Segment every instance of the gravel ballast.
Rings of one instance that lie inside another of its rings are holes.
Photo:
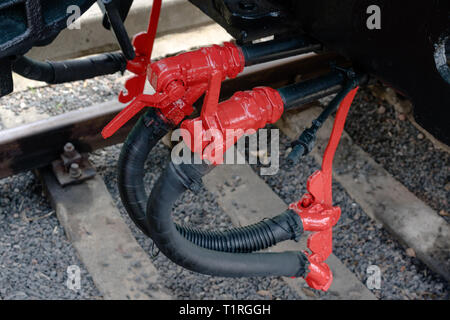
[[[345,128],[354,141],[376,161],[383,166],[386,170],[420,199],[438,212],[446,221],[450,223],[450,154],[434,146],[425,136],[392,105],[377,98],[371,90],[364,89],[356,97],[354,106],[350,110],[348,120]]]
[[[12,299],[98,299],[101,295],[94,285],[92,279],[79,260],[75,250],[67,239],[51,206],[42,193],[41,183],[30,173],[23,173],[0,181],[0,298],[5,300]],[[81,290],[71,290],[66,286],[67,276],[67,268],[73,265],[78,266],[81,270]]]

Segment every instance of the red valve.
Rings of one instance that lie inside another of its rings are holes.
[[[237,92],[228,100],[219,104],[219,99],[220,87],[222,76],[220,72],[216,72],[213,76],[204,103],[200,117],[192,120],[185,120],[180,127],[185,130],[182,135],[185,142],[191,149],[214,164],[218,164],[222,163],[224,153],[242,137],[245,133],[254,132],[267,124],[276,122],[281,116],[284,109],[284,105],[282,99],[276,90],[268,87],[262,87],[256,88],[251,91]]]
[[[299,202],[291,204],[289,208],[297,212],[302,219],[304,230],[314,232],[308,237],[307,247],[311,251],[306,253],[310,262],[309,269],[306,279],[309,286],[315,289],[326,291],[329,289],[333,279],[332,273],[325,261],[332,252],[332,227],[338,222],[341,212],[341,208],[332,206],[332,164],[335,152],[339,144],[349,109],[358,89],[358,87],[350,92],[341,103],[336,116],[329,142],[324,155],[321,170],[317,171],[308,179],[307,186],[308,193],[304,195]]]
[[[153,88],[158,92],[164,92],[173,81],[179,81],[186,87],[195,86],[201,84],[207,86],[214,72],[220,71],[222,76],[221,81],[227,78],[234,78],[243,71],[245,64],[244,56],[240,48],[230,42],[226,42],[222,46],[216,45],[209,47],[205,47],[198,50],[180,54],[176,56],[160,60],[151,64],[148,69],[148,79]]]
[[[152,107],[159,108],[166,119],[176,125],[193,111],[193,103],[201,97],[207,88],[212,75],[215,71],[220,71],[223,77],[221,81],[227,78],[233,78],[243,71],[245,64],[244,56],[240,48],[231,43],[226,43],[222,46],[213,46],[175,56],[150,64],[152,52],[162,4],[162,0],[154,0],[147,32],[138,33],[133,39],[136,56],[133,60],[128,62],[127,69],[136,75],[125,82],[126,93],[122,91],[119,96],[119,101],[123,103],[132,102],[114,118],[102,131],[102,135],[105,139],[111,136],[128,121],[145,107]],[[143,94],[147,76],[156,93],[152,95]]]
[[[160,14],[162,4],[162,0],[153,0],[152,10],[147,31],[136,34],[133,39],[133,45],[135,49],[136,56],[133,60],[128,62],[127,69],[136,75],[126,81],[125,86],[127,93],[121,92],[119,95],[119,101],[123,103],[129,102],[135,98],[140,94],[142,94],[144,89],[147,71],[147,67],[150,62],[157,30]]]
[[[126,83],[129,94],[125,97],[122,93],[118,100],[125,101],[131,96],[136,95],[135,99],[117,116],[101,131],[104,138],[111,136],[136,114],[145,107],[152,107],[159,108],[166,119],[176,125],[186,116],[192,113],[193,109],[192,105],[206,90],[213,74],[220,73],[219,86],[221,82],[227,78],[233,78],[243,71],[245,63],[241,49],[231,43],[226,43],[222,46],[216,45],[160,60],[149,65],[147,69],[148,78],[156,93],[152,95],[144,94],[142,79],[142,74],[130,79]],[[137,72],[144,67],[136,62],[128,64]]]

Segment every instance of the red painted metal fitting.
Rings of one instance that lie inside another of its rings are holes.
[[[325,261],[332,253],[332,228],[339,220],[341,213],[341,208],[332,206],[332,164],[336,150],[340,141],[347,115],[358,88],[355,88],[344,98],[337,112],[333,128],[330,139],[324,154],[321,170],[317,171],[308,178],[307,185],[307,192],[298,203],[293,203],[288,207],[297,213],[300,217],[302,221],[304,230],[312,232],[307,241],[307,246],[310,252],[305,252],[309,261],[309,271],[306,276],[305,279],[309,286],[315,289],[320,290],[327,291],[331,285],[333,278],[332,272]]]
[[[332,251],[332,227],[337,224],[341,214],[341,209],[338,207],[334,207],[321,201],[317,201],[312,194],[306,193],[298,203],[294,203],[289,206],[289,208],[298,214],[301,218],[304,230],[307,231],[316,232],[309,236],[307,244],[312,253],[314,253],[316,258],[321,258],[320,261],[324,261],[328,258]],[[308,182],[312,179],[310,178]]]
[[[202,84],[208,84],[213,72],[220,71],[222,75],[222,81],[227,78],[235,78],[238,74],[242,72],[245,66],[245,60],[241,49],[228,41],[222,46],[216,45],[209,47],[202,48],[198,50],[184,53],[155,62],[150,65],[147,72],[149,81],[153,88],[158,92],[164,92],[173,81],[177,81],[186,87]]]
[[[141,110],[145,107],[152,107],[159,108],[167,121],[176,125],[182,121],[186,116],[191,114],[193,110],[192,104],[199,99],[208,88],[213,74],[220,74],[220,83],[227,78],[235,78],[245,68],[245,60],[241,49],[232,43],[226,43],[222,46],[215,45],[161,60],[148,65],[147,70],[147,76],[156,93],[152,95],[143,94],[146,73],[142,74],[145,63],[150,60],[147,55],[139,56],[128,64],[128,69],[138,74],[127,80],[125,86],[128,91],[127,93],[121,92],[118,100],[125,103],[134,99],[127,107],[106,126],[102,132],[104,138],[110,137],[114,133]],[[145,46],[146,33],[135,37],[135,46],[143,50]]]
[[[337,224],[341,214],[341,209],[338,207],[334,207],[327,205],[323,203],[311,202],[312,195],[307,194],[297,203],[292,204],[288,207],[297,213],[302,218],[303,227],[305,231],[311,231],[315,232],[327,230]]]
[[[309,270],[305,279],[305,280],[310,287],[314,289],[319,290],[327,291],[331,285],[333,280],[333,276],[331,271],[329,267],[325,262],[321,262],[320,259],[316,259],[315,255],[309,255],[308,258],[310,263],[308,268]]]
[[[284,109],[284,105],[281,97],[276,90],[268,87],[260,87],[249,91],[237,92],[230,99],[215,106],[206,104],[200,117],[192,120],[185,120],[180,127],[185,130],[182,135],[185,142],[192,150],[213,163],[218,164],[222,162],[223,154],[245,134],[254,133],[259,129],[270,123],[275,123],[281,116]]]

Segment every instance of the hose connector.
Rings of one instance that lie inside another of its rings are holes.
[[[282,115],[284,108],[283,102],[277,91],[268,87],[259,87],[249,91],[237,92],[228,100],[219,104],[217,100],[210,99],[211,95],[218,99],[218,94],[214,94],[214,87],[208,91],[202,111],[201,116],[195,119],[184,121],[180,127],[184,130],[182,134],[185,142],[193,152],[200,154],[202,158],[206,159],[215,164],[222,163],[224,153],[238,141],[243,135],[255,133],[258,129],[262,128],[268,124],[275,123]]]

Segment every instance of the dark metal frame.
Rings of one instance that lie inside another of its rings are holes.
[[[435,57],[436,49],[442,42],[443,38],[450,36],[450,2],[445,0],[400,1],[382,0],[263,0],[189,0],[222,26],[239,41],[252,41],[259,37],[287,34],[304,33],[323,44],[325,50],[334,51],[347,57],[358,71],[372,74],[411,100],[414,105],[414,114],[418,123],[443,142],[450,144],[450,128],[448,124],[450,100],[450,85],[442,75],[442,70],[437,69]],[[372,5],[377,5],[381,10],[381,29],[368,29],[367,24],[368,15],[367,8]],[[448,66],[444,65],[449,73]]]
[[[67,27],[67,19],[70,15],[66,12],[68,5],[77,5],[83,13],[94,4],[96,0],[48,0],[44,1],[40,0],[4,0],[0,5],[0,17],[3,21],[0,24],[3,28],[0,38],[0,58],[15,55],[21,55],[25,53],[34,46],[39,45],[47,45],[52,42],[59,32]],[[19,29],[24,31],[17,34]],[[11,38],[11,34],[16,36]]]
[[[12,60],[15,56],[19,56],[23,55],[34,46],[42,46],[50,44],[62,30],[67,27],[67,20],[69,16],[66,9],[70,5],[77,5],[83,14],[96,0],[3,0],[0,4],[0,97],[13,92],[12,67]]]

